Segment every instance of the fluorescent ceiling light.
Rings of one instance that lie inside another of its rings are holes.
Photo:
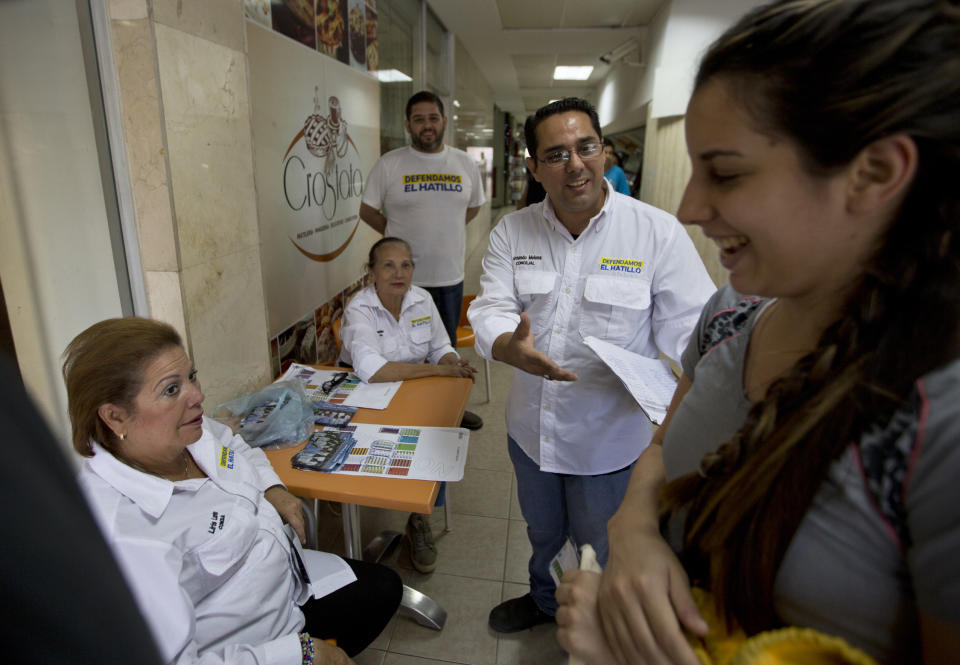
[[[556,66],[554,71],[553,80],[585,80],[589,78],[594,68],[593,66]]]
[[[397,69],[390,69],[388,70],[381,70],[377,72],[377,76],[380,81],[385,83],[396,82],[405,82],[412,81],[412,78]]]

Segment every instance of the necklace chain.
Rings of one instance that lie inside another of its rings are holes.
[[[116,455],[120,460],[129,466],[136,469],[140,472],[170,480],[166,475],[153,472],[148,470],[139,464],[123,457],[119,455]],[[183,478],[177,479],[178,480],[185,480],[189,478],[189,471],[188,454],[185,448],[181,454],[183,462]]]

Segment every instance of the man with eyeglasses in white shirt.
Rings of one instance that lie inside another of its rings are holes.
[[[596,111],[585,99],[565,98],[543,107],[526,120],[527,168],[548,194],[544,201],[507,215],[491,233],[483,265],[480,293],[468,309],[479,355],[516,367],[506,410],[509,453],[517,476],[518,495],[533,551],[529,566],[531,593],[501,603],[490,612],[489,625],[496,632],[511,633],[553,620],[557,607],[549,564],[569,537],[578,545],[591,543],[602,566],[607,558],[606,524],[623,498],[635,460],[648,445],[652,433],[650,421],[617,378],[582,340],[591,335],[654,359],[662,352],[678,362],[704,303],[715,289],[687,233],[672,215],[614,191],[604,178],[603,140]]]

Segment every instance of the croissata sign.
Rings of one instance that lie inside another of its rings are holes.
[[[270,333],[276,335],[325,303],[357,279],[375,232],[359,221],[359,209],[367,174],[379,156],[379,82],[374,78],[248,20],[247,31],[250,74],[251,120],[261,245],[260,254]]]
[[[322,113],[318,86],[314,98],[314,112],[307,117],[302,127],[288,147],[283,159],[283,189],[285,202],[293,212],[305,211],[318,213],[311,216],[320,220],[319,226],[302,230],[290,241],[305,256],[313,261],[326,262],[338,257],[353,239],[360,222],[358,214],[349,234],[341,245],[320,253],[306,249],[307,239],[344,223],[344,204],[363,195],[363,172],[354,163],[359,160],[359,152],[348,130],[348,123],[342,114],[339,99],[335,96],[328,97],[328,115]],[[304,146],[312,159],[291,153],[300,145]],[[338,207],[342,218],[337,219]]]

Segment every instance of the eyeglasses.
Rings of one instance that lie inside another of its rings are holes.
[[[594,141],[580,144],[571,150],[565,149],[559,149],[547,152],[543,158],[537,160],[542,162],[551,168],[557,168],[566,164],[574,151],[582,161],[588,161],[599,157],[603,154],[602,143]]]

